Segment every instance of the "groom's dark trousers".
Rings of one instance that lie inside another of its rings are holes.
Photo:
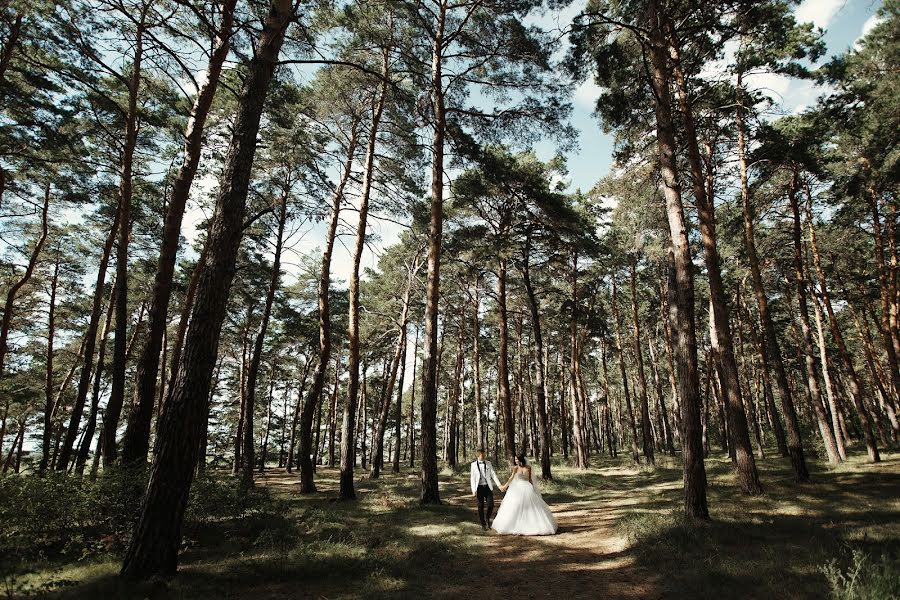
[[[492,518],[494,507],[494,498],[493,493],[488,485],[479,485],[477,488],[476,494],[478,505],[478,512],[481,523],[483,527],[487,527],[491,518]]]

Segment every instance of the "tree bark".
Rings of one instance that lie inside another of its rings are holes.
[[[233,137],[226,157],[221,186],[207,240],[210,250],[203,264],[189,328],[175,381],[159,418],[155,457],[151,468],[150,479],[142,504],[140,517],[124,560],[122,574],[129,578],[145,579],[155,576],[170,576],[176,572],[183,517],[197,460],[199,436],[216,359],[221,327],[225,316],[228,290],[232,282],[243,225],[243,218],[260,121],[267,92],[287,29],[293,17],[292,4],[287,0],[273,0],[248,69],[235,120]]]
[[[278,201],[277,226],[271,276],[267,290],[259,330],[255,339],[247,376],[246,397],[244,405],[243,428],[243,463],[241,473],[241,485],[245,488],[251,487],[253,483],[253,475],[255,464],[254,419],[256,386],[258,380],[264,345],[266,335],[276,292],[278,288],[281,274],[281,256],[283,247],[284,233],[288,215],[287,205],[288,199],[288,192],[286,191]],[[285,185],[289,188],[289,183]]]
[[[434,117],[433,128],[430,221],[428,239],[428,266],[425,305],[425,345],[423,361],[421,423],[422,467],[420,504],[440,504],[437,463],[437,389],[438,385],[437,364],[437,348],[439,293],[439,277],[443,221],[443,197],[444,143],[446,122],[442,68],[444,47],[444,35],[448,5],[447,0],[441,0],[437,8],[436,23],[433,36],[431,81],[430,90]]]
[[[65,471],[71,459],[92,376],[94,353],[104,294],[104,286],[106,274],[112,249],[119,226],[121,213],[117,208],[113,222],[104,244],[98,269],[93,299],[92,310],[85,336],[82,367],[75,399],[66,434],[56,462],[56,469]]]
[[[796,480],[802,482],[810,480],[806,464],[799,423],[782,356],[763,283],[759,259],[755,243],[754,216],[751,204],[746,151],[742,80],[739,72],[736,90],[736,106],[735,117],[737,129],[737,143],[744,225],[744,240],[749,262],[753,287],[762,324],[764,344],[763,368],[767,373],[771,367],[774,371],[775,386],[781,398],[787,432],[787,445]]]
[[[540,319],[540,309],[530,277],[530,235],[526,241],[521,270],[530,312],[536,363],[535,374],[536,381],[537,411],[539,420],[540,438],[540,456],[542,475],[543,480],[552,480],[550,453],[552,432],[550,428],[547,411],[547,387],[545,378],[546,368],[544,360],[545,352],[542,329]],[[480,405],[480,393],[477,387],[480,381],[478,364],[476,363],[476,409],[479,413],[476,419],[479,438],[481,433]],[[477,349],[474,356],[477,362],[478,355]]]
[[[581,469],[587,468],[589,463],[587,447],[589,434],[584,422],[583,400],[580,396],[577,375],[578,364],[580,360],[577,339],[578,271],[578,256],[576,251],[573,255],[571,295],[571,306],[569,318],[569,344],[570,348],[569,363],[569,397],[572,409],[572,439],[574,443],[576,466]]]
[[[621,321],[621,317],[618,306],[617,285],[613,276],[612,285],[612,305],[613,315],[615,322],[615,329],[619,370],[623,388],[623,393],[630,431],[630,435],[632,459],[636,464],[640,464],[640,450],[638,446],[638,438],[637,427],[634,415],[625,362],[625,355]]]
[[[174,181],[165,220],[149,310],[148,327],[144,348],[138,362],[133,404],[123,439],[122,463],[144,463],[147,458],[157,381],[160,367],[160,354],[162,350],[183,215],[201,155],[205,123],[217,88],[223,66],[230,49],[230,40],[236,0],[225,0],[221,8],[220,24],[216,33],[216,43],[211,55],[186,126],[182,164]]]
[[[102,378],[105,367],[106,347],[114,310],[116,294],[116,283],[114,282],[112,287],[104,325],[100,338],[100,342],[97,354],[97,363],[94,375],[91,404],[81,446],[77,450],[75,461],[75,470],[79,476],[83,475],[84,470],[95,431],[98,417]]]
[[[396,381],[399,366],[407,341],[407,327],[409,316],[412,289],[415,276],[419,268],[419,257],[418,254],[408,272],[406,287],[403,294],[401,312],[399,320],[399,334],[392,358],[390,371],[382,398],[381,410],[379,414],[373,438],[370,477],[378,479],[382,467],[384,454],[383,443],[387,425],[387,419],[391,404],[390,400]]]
[[[318,295],[319,323],[319,346],[316,369],[314,373],[311,387],[303,402],[301,413],[298,449],[298,468],[300,472],[300,493],[315,493],[313,454],[312,424],[324,387],[326,373],[331,353],[331,328],[329,298],[330,282],[330,267],[341,207],[345,188],[350,176],[358,142],[358,122],[354,122],[351,131],[341,178],[332,196],[330,219],[320,273]],[[317,453],[318,441],[314,449]]]
[[[368,135],[364,174],[358,219],[356,241],[353,259],[353,269],[350,277],[348,321],[348,369],[349,373],[348,398],[343,415],[342,432],[340,487],[339,495],[340,499],[355,499],[353,476],[355,461],[355,418],[359,394],[360,341],[359,326],[359,272],[362,254],[364,249],[369,204],[375,163],[377,138],[381,118],[387,97],[389,70],[389,50],[386,46],[382,51],[382,80],[378,96],[372,111],[372,118]],[[389,404],[387,397],[384,404]]]
[[[811,196],[808,196],[807,213],[810,247],[812,251],[813,262],[819,279],[820,294],[828,319],[833,337],[838,349],[838,353],[848,377],[848,385],[851,397],[856,407],[870,462],[880,462],[880,455],[873,432],[870,417],[863,399],[866,392],[856,370],[848,350],[840,327],[833,309],[827,286],[827,282],[819,253],[811,205]]]
[[[116,268],[117,292],[115,306],[115,323],[112,369],[112,387],[104,415],[102,435],[103,461],[104,467],[112,464],[119,458],[116,437],[120,415],[124,404],[126,377],[127,334],[129,317],[128,304],[128,267],[129,245],[131,234],[134,155],[137,143],[138,102],[142,77],[142,68],[145,21],[150,3],[143,5],[136,27],[134,53],[128,90],[128,104],[125,116],[125,132],[122,159],[119,197],[120,224],[117,247]]]
[[[416,373],[417,367],[419,343],[419,328],[417,323],[416,328],[416,333],[414,345],[412,381],[409,420],[408,440],[409,452],[409,464],[410,468],[415,468],[415,462],[415,395]]]
[[[57,255],[54,264],[53,273],[50,284],[50,295],[48,307],[48,335],[46,355],[45,380],[45,401],[42,436],[41,455],[38,471],[40,475],[44,475],[49,465],[52,430],[53,392],[54,342],[56,333],[55,316],[60,259]]]
[[[659,160],[675,262],[676,286],[672,293],[674,301],[670,306],[670,319],[674,327],[674,342],[681,407],[682,446],[684,470],[684,512],[689,518],[709,519],[706,492],[706,476],[701,444],[699,383],[694,312],[694,281],[693,266],[680,187],[677,179],[676,146],[670,94],[670,80],[665,39],[658,0],[648,2],[648,18],[651,35],[649,51],[651,60],[650,70],[651,84],[655,93],[654,107],[655,111]]]
[[[636,284],[636,259],[631,263],[630,278],[632,320],[634,331],[634,348],[636,360],[638,379],[638,387],[640,403],[643,453],[649,463],[654,465],[655,461],[649,407],[649,403],[643,357]]]
[[[501,256],[499,260],[497,280],[498,310],[499,314],[498,323],[499,330],[498,353],[498,399],[502,418],[504,449],[504,455],[509,466],[513,465],[513,457],[516,451],[515,438],[515,426],[512,407],[512,401],[508,370],[508,337],[507,284],[507,259]]]
[[[797,195],[798,187],[798,173],[794,171],[789,189],[788,196],[791,206],[793,221],[792,235],[794,250],[795,281],[797,290],[800,328],[802,363],[809,393],[829,463],[837,464],[846,458],[845,453],[838,429],[832,430],[823,404],[818,381],[818,374],[814,357],[811,329],[808,308],[802,244],[802,226]]]

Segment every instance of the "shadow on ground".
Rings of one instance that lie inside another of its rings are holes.
[[[708,460],[711,523],[693,524],[681,520],[681,469],[671,457],[652,470],[634,468],[625,460],[600,459],[587,473],[557,465],[556,481],[543,483],[543,493],[561,523],[558,535],[538,538],[500,536],[480,531],[466,476],[445,474],[441,477],[443,506],[418,506],[419,478],[416,471],[385,475],[382,480],[358,479],[356,502],[336,502],[337,471],[322,468],[317,475],[318,494],[299,495],[296,476],[274,469],[259,480],[280,499],[281,514],[249,514],[239,520],[207,523],[186,532],[186,544],[178,576],[168,583],[129,588],[115,577],[117,562],[97,564],[58,583],[46,598],[455,598],[508,596],[514,598],[822,598],[829,590],[819,568],[851,546],[875,555],[900,552],[900,456],[889,453],[881,465],[852,464],[835,471],[816,465],[812,484],[794,484],[787,463],[775,458],[759,462],[766,495],[746,498],[736,489],[728,460]]]

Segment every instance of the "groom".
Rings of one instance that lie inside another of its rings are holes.
[[[490,462],[485,460],[485,452],[482,448],[477,453],[477,460],[471,463],[470,476],[470,482],[473,497],[477,498],[479,517],[483,530],[487,530],[491,525],[494,506],[493,488],[495,482],[498,488],[502,486]],[[487,509],[485,514],[485,504]]]

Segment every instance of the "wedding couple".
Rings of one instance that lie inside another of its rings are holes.
[[[544,502],[539,490],[536,478],[522,453],[516,456],[514,469],[506,484],[501,484],[490,462],[485,460],[485,451],[479,448],[476,461],[471,464],[470,482],[473,496],[477,499],[479,516],[483,531],[492,528],[499,534],[518,535],[551,535],[557,532],[557,522],[548,505]],[[494,507],[493,489],[495,484],[505,495],[494,519],[491,518]]]

